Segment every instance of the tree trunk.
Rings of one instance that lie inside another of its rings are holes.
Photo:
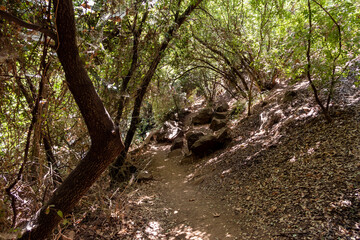
[[[122,82],[121,89],[121,95],[118,104],[118,109],[117,114],[115,119],[115,123],[118,125],[120,120],[122,116],[123,110],[125,106],[126,101],[126,97],[125,96],[128,84],[131,79],[137,68],[138,58],[138,53],[139,39],[141,35],[143,29],[143,25],[148,17],[149,11],[148,9],[143,16],[140,25],[138,29],[136,29],[136,17],[134,21],[133,32],[133,37],[132,60],[131,65],[129,70]]]
[[[58,40],[57,53],[64,70],[67,83],[70,90],[73,95],[87,126],[91,138],[92,144],[89,151],[86,156],[82,159],[78,165],[69,175],[55,192],[48,202],[43,206],[35,217],[29,224],[27,230],[20,239],[28,239],[39,240],[44,239],[49,236],[54,228],[59,224],[62,219],[61,215],[66,216],[99,177],[112,161],[114,161],[124,147],[118,130],[108,114],[89,77],[80,59],[76,43],[74,10],[73,5],[71,0],[64,0],[60,1],[54,0],[55,11],[58,36]]]
[[[164,53],[168,46],[174,34],[186,20],[187,18],[192,12],[203,0],[197,0],[189,6],[179,18],[177,11],[174,24],[170,27],[165,35],[165,38],[162,42],[145,76],[142,81],[140,88],[137,90],[135,102],[133,109],[132,118],[130,126],[126,136],[125,143],[125,147],[123,151],[111,167],[110,171],[110,175],[112,182],[124,179],[120,176],[118,176],[119,172],[125,161],[128,151],[137,128],[141,120],[140,117],[140,113],[142,102],[152,78],[156,71],[157,67],[164,55]]]

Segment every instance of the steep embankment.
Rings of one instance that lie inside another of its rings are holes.
[[[355,77],[343,80],[334,99],[337,106],[333,106],[332,111],[333,121],[329,124],[319,113],[306,84],[300,84],[284,88],[279,85],[268,94],[263,101],[254,106],[252,117],[243,116],[230,122],[232,141],[227,147],[202,158],[189,159],[175,152],[170,153],[170,145],[152,143],[134,156],[134,160],[152,173],[152,179],[130,186],[126,193],[116,197],[116,193],[112,193],[110,199],[115,206],[110,206],[109,220],[102,218],[102,225],[98,224],[91,236],[95,239],[333,239],[360,239],[360,90],[354,86]],[[106,223],[106,235],[104,231],[104,223]],[[89,219],[84,224],[92,223]]]
[[[355,91],[341,107],[333,107],[333,122],[327,123],[317,111],[305,86],[300,85],[289,89],[276,89],[267,100],[255,108],[253,116],[244,119],[239,122],[233,122],[233,141],[228,148],[217,152],[194,163],[180,165],[179,157],[166,159],[164,150],[155,149],[160,146],[154,145],[147,154],[153,154],[151,168],[155,181],[141,185],[137,193],[139,197],[144,194],[151,197],[148,201],[137,206],[142,212],[145,208],[149,221],[141,234],[156,232],[158,238],[154,236],[149,239],[170,239],[170,235],[178,239],[225,239],[226,235],[230,239],[327,239],[335,239],[359,238],[360,180],[360,108]]]

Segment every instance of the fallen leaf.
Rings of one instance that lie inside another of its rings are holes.
[[[221,214],[219,213],[213,213],[213,217],[216,218],[220,217]]]

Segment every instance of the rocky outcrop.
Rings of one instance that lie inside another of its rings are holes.
[[[231,141],[230,129],[226,127],[225,127],[221,129],[215,133],[216,137],[218,142],[223,144],[223,146],[227,144]]]
[[[216,138],[216,136],[212,135],[207,135],[199,138],[190,148],[190,149],[194,155],[201,156],[207,155],[215,151],[217,143]]]
[[[177,149],[181,149],[184,145],[184,143],[183,138],[176,138],[173,142],[171,147],[170,150],[172,151]]]
[[[222,148],[229,142],[230,138],[229,130],[226,126],[228,121],[228,115],[229,105],[223,101],[216,104],[214,108],[208,107],[202,109],[191,118],[191,122],[188,122],[181,130],[180,127],[181,123],[177,123],[173,121],[167,121],[159,132],[157,138],[157,142],[172,142],[171,151],[169,154],[179,155],[187,155],[192,154],[195,156],[204,156]],[[181,137],[183,133],[182,131],[186,131],[185,137]],[[195,125],[204,125],[204,127],[198,127]]]
[[[215,131],[219,130],[227,125],[227,120],[225,119],[221,119],[213,118],[209,127],[211,130]]]
[[[157,134],[156,139],[157,142],[160,143],[167,142],[171,142],[176,138],[180,136],[183,134],[180,127],[179,126],[178,122],[174,121],[166,121],[163,126],[159,131]]]
[[[188,132],[185,136],[185,137],[187,144],[189,150],[193,144],[198,140],[199,140],[199,138],[204,136],[205,134],[201,131],[192,131]]]
[[[226,112],[215,112],[213,117],[217,119],[226,119],[228,117],[228,113]]]
[[[229,129],[225,127],[225,128],[222,129],[218,131],[213,134],[207,135],[201,137],[189,148],[195,156],[204,156],[209,154],[224,147],[229,141],[231,138],[230,139]]]
[[[211,122],[213,116],[213,112],[214,113],[212,108],[207,107],[199,111],[197,115],[195,115],[192,119],[192,124],[194,125],[198,125],[207,124]]]

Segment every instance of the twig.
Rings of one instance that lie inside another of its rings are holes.
[[[14,228],[16,223],[17,214],[16,203],[16,197],[11,191],[20,180],[22,177],[25,166],[28,160],[28,156],[30,145],[31,135],[35,125],[38,119],[38,114],[41,107],[40,103],[43,97],[43,94],[45,86],[44,86],[46,76],[45,76],[50,63],[49,62],[46,66],[45,61],[47,53],[47,40],[45,36],[45,43],[44,50],[42,58],[42,63],[44,68],[43,71],[43,75],[39,85],[39,90],[35,105],[32,111],[32,120],[30,124],[27,136],[25,149],[24,154],[24,159],[16,178],[5,190],[7,194],[10,198],[11,200],[11,204],[13,212],[12,224],[11,227]]]
[[[33,128],[35,121],[36,123],[36,118],[33,114],[33,118],[31,123],[29,129],[27,136],[26,146],[25,147],[24,160],[21,166],[17,176],[13,183],[11,184],[5,189],[7,193],[11,200],[11,204],[13,212],[13,216],[11,228],[15,227],[17,214],[16,203],[16,198],[14,194],[11,191],[21,178],[26,164],[28,159],[28,154],[30,145],[30,141]]]

